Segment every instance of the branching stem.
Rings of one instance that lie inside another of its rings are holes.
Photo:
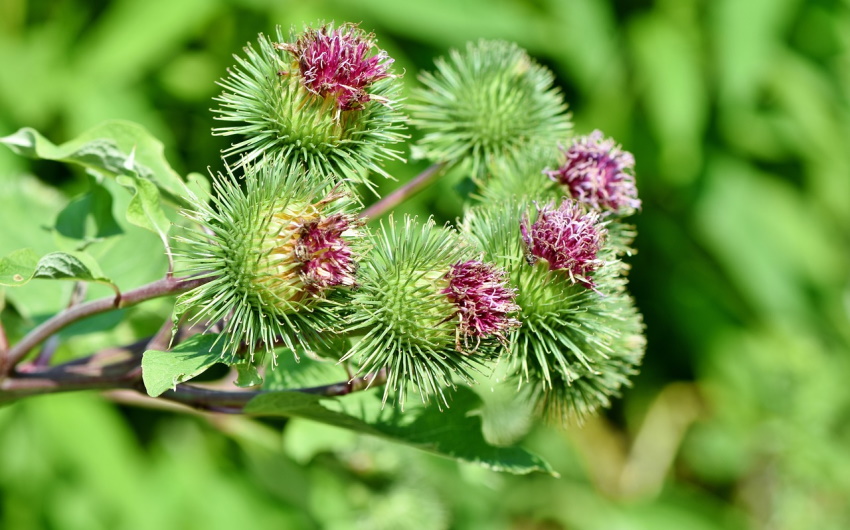
[[[0,358],[0,378],[5,375],[26,356],[29,351],[52,335],[71,324],[88,317],[109,311],[134,305],[155,298],[181,293],[211,280],[211,277],[197,278],[172,278],[167,277],[124,293],[120,298],[112,296],[73,306],[49,319],[34,329],[19,342],[9,350],[7,355]]]
[[[374,219],[385,213],[411,197],[423,189],[428,185],[438,176],[448,163],[442,162],[431,165],[422,172],[404,185],[373,204],[361,213],[361,218]]]

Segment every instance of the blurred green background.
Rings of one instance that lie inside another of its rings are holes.
[[[481,37],[514,40],[556,73],[573,111],[578,133],[600,128],[635,154],[643,211],[635,218],[640,232],[630,286],[646,318],[649,347],[641,374],[607,415],[567,429],[536,427],[525,442],[552,462],[562,477],[502,475],[294,419],[283,432],[239,418],[212,419],[118,405],[90,393],[33,399],[0,410],[0,529],[320,528],[707,529],[850,529],[850,104],[850,2],[842,0],[447,0],[400,2],[389,0],[183,0],[49,1],[1,0],[0,5],[0,136],[30,125],[58,144],[105,119],[124,118],[142,123],[166,143],[169,160],[179,172],[219,170],[217,153],[227,142],[209,135],[215,83],[244,45],[262,31],[325,20],[362,22],[403,69],[408,86],[447,49]],[[61,165],[18,158],[5,149],[0,150],[0,198],[24,187],[36,191],[48,212],[65,200],[38,183],[54,184],[68,197],[80,191],[85,179]],[[453,184],[449,178],[405,207],[446,220],[457,216],[459,203],[444,198]],[[424,167],[415,163],[390,167],[402,182]],[[14,225],[3,225],[0,247],[15,240]],[[37,224],[44,212],[16,212]]]

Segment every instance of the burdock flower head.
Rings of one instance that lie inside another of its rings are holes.
[[[373,34],[366,34],[351,24],[345,24],[336,29],[331,25],[325,25],[318,29],[309,29],[297,39],[295,43],[279,43],[274,46],[278,49],[292,53],[297,64],[303,85],[310,91],[323,98],[335,98],[337,108],[344,111],[362,109],[367,101],[382,99],[366,90],[377,80],[393,76],[388,70],[394,61],[381,49],[377,54],[371,55],[372,50],[375,46]]]
[[[348,331],[364,334],[343,358],[358,360],[358,371],[368,373],[386,369],[387,377],[384,400],[392,393],[403,407],[409,389],[419,393],[424,402],[430,396],[439,396],[442,403],[448,403],[442,388],[453,386],[458,378],[471,382],[469,371],[476,365],[491,359],[501,347],[506,331],[516,326],[516,321],[507,315],[518,308],[512,302],[515,293],[505,285],[505,277],[495,268],[475,260],[477,251],[454,230],[436,226],[432,220],[422,224],[409,217],[398,223],[391,217],[375,236],[372,248],[361,263],[358,289],[353,293]]]
[[[338,318],[336,306],[329,301],[337,289],[354,286],[356,262],[362,250],[360,222],[346,211],[353,205],[349,197],[325,185],[310,184],[300,167],[285,169],[277,165],[263,164],[259,166],[245,166],[244,186],[229,172],[214,179],[215,195],[209,203],[202,198],[194,198],[195,210],[188,215],[204,229],[186,237],[188,270],[213,279],[180,298],[182,313],[191,311],[195,321],[204,321],[210,326],[222,322],[228,352],[234,359],[243,353],[252,358],[255,351],[271,352],[278,342],[294,349],[295,344],[309,348],[323,340],[319,331],[328,327]]]
[[[634,173],[635,160],[632,154],[623,150],[610,138],[604,138],[601,131],[595,129],[590,135],[579,137],[567,148],[561,148],[566,159],[558,169],[545,171],[549,178],[565,187],[573,198],[598,210],[611,212],[621,215],[627,215],[640,208],[641,202],[637,196]]]
[[[532,264],[540,259],[546,260],[549,270],[563,270],[573,283],[579,282],[591,288],[594,284],[590,276],[603,262],[597,258],[607,230],[599,223],[599,213],[595,211],[585,212],[581,205],[571,200],[564,200],[557,209],[552,202],[538,209],[537,219],[531,225],[526,213],[520,223],[520,231],[525,245],[527,258]]]
[[[219,83],[224,90],[215,100],[221,105],[214,111],[225,126],[214,129],[214,134],[240,138],[222,153],[237,166],[267,156],[275,157],[285,164],[302,164],[314,173],[348,182],[372,185],[368,178],[370,171],[389,177],[380,164],[387,159],[402,159],[400,153],[389,146],[402,140],[405,118],[398,108],[400,84],[390,68],[394,61],[375,45],[374,36],[351,24],[344,24],[338,27],[328,24],[299,33],[292,31],[286,38],[278,27],[275,42],[261,34],[256,49],[250,45],[244,49],[245,58],[236,57],[237,63]]]
[[[469,337],[474,337],[478,344],[482,338],[493,336],[504,343],[506,339],[505,333],[521,324],[518,320],[509,316],[521,308],[514,302],[517,290],[507,287],[507,273],[493,265],[476,260],[470,260],[453,264],[446,275],[447,285],[442,291],[456,307],[459,320],[457,349],[461,350],[467,347],[465,343]],[[462,336],[464,340],[464,346],[459,343]]]

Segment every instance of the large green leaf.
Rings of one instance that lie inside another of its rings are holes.
[[[90,185],[89,191],[73,199],[57,216],[54,229],[62,237],[71,239],[77,247],[85,247],[92,243],[99,241],[105,238],[122,234],[123,230],[112,214],[113,198],[110,192],[96,176],[89,179]]]
[[[0,285],[11,286],[17,286],[26,284],[32,277],[38,264],[38,255],[31,249],[21,249],[13,252],[0,260]]]
[[[214,364],[221,361],[222,348],[221,341],[216,342],[218,335],[200,334],[192,337],[181,343],[170,351],[148,350],[143,354],[142,365],[142,375],[144,384],[148,394],[153,397],[159,396],[167,390],[172,389],[178,384],[189,380],[199,375]]]
[[[127,219],[130,223],[158,234],[167,250],[169,246],[167,234],[172,224],[162,209],[160,203],[160,194],[155,184],[150,181],[134,176],[121,175],[116,179],[119,184],[132,190],[134,194],[128,206],[126,214]]]
[[[185,205],[185,186],[179,176],[169,165],[163,156],[163,144],[151,135],[145,128],[132,122],[120,120],[109,120],[87,131],[76,138],[57,146],[45,138],[33,128],[23,128],[9,136],[0,138],[0,142],[6,145],[16,153],[30,158],[50,160],[75,164],[114,176],[135,173],[141,177],[155,182],[167,198],[181,206]]]
[[[442,411],[420,403],[412,404],[404,411],[391,407],[383,407],[380,396],[372,392],[359,392],[340,398],[331,398],[296,392],[272,392],[254,397],[245,408],[246,413],[262,416],[300,417],[409,445],[425,451],[466,462],[475,463],[494,470],[520,474],[535,472],[555,473],[547,462],[519,447],[498,447],[488,444],[482,434],[481,421],[477,414],[480,407],[480,399],[470,389],[460,388],[452,394],[451,407]]]
[[[0,260],[0,285],[19,286],[26,284],[32,279],[49,279],[98,282],[112,284],[111,280],[104,275],[99,266],[93,257],[83,252],[53,252],[38,259],[37,255],[30,249],[21,249]]]

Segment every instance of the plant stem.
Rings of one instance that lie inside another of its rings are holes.
[[[171,277],[159,280],[124,293],[120,298],[111,296],[74,306],[56,315],[35,328],[13,347],[9,350],[7,355],[0,359],[0,378],[5,375],[26,356],[29,351],[55,333],[71,324],[87,317],[117,309],[131,306],[154,298],[181,293],[208,282],[213,277],[205,277],[175,278]]]
[[[447,164],[446,162],[441,162],[432,165],[408,182],[380,200],[373,204],[361,213],[360,217],[368,219],[374,219],[385,213],[414,195],[431,183],[440,173]]]
[[[149,340],[145,339],[126,347],[107,349],[85,358],[46,368],[30,364],[22,366],[13,376],[0,381],[0,405],[33,396],[71,391],[90,390],[129,389],[144,394],[140,361]],[[179,383],[174,389],[166,391],[160,398],[204,410],[237,413],[253,398],[269,391],[231,391]],[[326,396],[340,396],[366,389],[374,385],[383,385],[386,381],[386,370],[381,371],[334,384],[287,390]]]
[[[4,366],[4,359],[6,359],[9,351],[9,344],[8,339],[5,332],[5,329],[2,324],[2,321],[0,321],[0,367]]]
[[[274,391],[229,391],[197,386],[189,384],[178,384],[174,390],[168,390],[159,397],[167,400],[181,403],[196,408],[231,413],[240,413],[250,400],[259,395],[270,393]],[[386,382],[386,369],[377,372],[354,378],[348,381],[313,387],[298,388],[285,390],[287,392],[298,392],[331,397],[342,396],[369,388],[374,385],[379,386]]]

